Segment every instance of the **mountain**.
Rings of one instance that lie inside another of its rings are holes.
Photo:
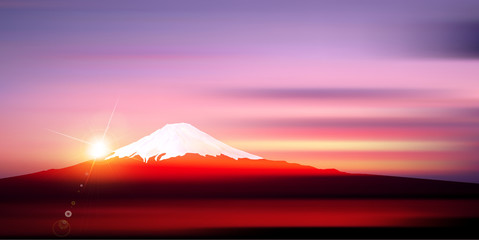
[[[176,123],[174,124],[169,124],[147,136],[135,142],[114,151],[113,155],[109,156],[107,159],[118,157],[119,158],[139,156],[144,162],[148,162],[151,158],[157,161],[175,157],[182,156],[188,153],[195,153],[204,156],[216,156],[223,155],[235,159],[243,158],[254,159],[262,159],[261,157],[239,150],[225,144],[203,132],[188,123]]]
[[[392,236],[404,238],[442,238],[446,237],[477,238],[479,234],[475,230],[479,222],[479,184],[360,174],[351,174],[332,169],[321,169],[289,162],[268,160],[226,145],[187,123],[167,125],[148,136],[117,150],[105,160],[88,161],[62,169],[55,169],[0,180],[0,238],[58,237],[91,238],[274,238],[388,238]]]
[[[198,178],[224,177],[239,176],[269,175],[326,174],[345,174],[333,169],[319,169],[312,167],[284,161],[277,161],[267,160],[260,157],[234,148],[225,144],[187,123],[168,124],[149,135],[116,150],[104,160],[110,166],[128,168],[129,176],[122,176],[121,179],[130,178],[132,182],[141,179],[165,178],[169,177],[173,179]],[[102,177],[118,177],[118,175],[112,175],[105,172]]]

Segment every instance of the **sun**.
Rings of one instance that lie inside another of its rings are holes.
[[[103,157],[104,157],[111,152],[105,141],[96,141],[91,144],[89,150],[89,155],[95,159]]]

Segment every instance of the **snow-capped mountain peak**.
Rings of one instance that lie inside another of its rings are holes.
[[[163,128],[162,128],[139,140],[114,151],[113,155],[109,156],[107,159],[117,157],[121,158],[139,156],[146,162],[153,156],[157,160],[164,160],[170,158],[184,155],[187,153],[195,153],[204,156],[208,155],[213,156],[224,155],[236,159],[242,158],[255,159],[262,159],[261,157],[239,150],[225,144],[187,123],[166,124]]]

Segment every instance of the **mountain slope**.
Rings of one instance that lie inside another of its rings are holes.
[[[129,158],[117,158],[104,161],[97,161],[92,169],[92,161],[87,162],[63,169],[52,170],[0,180],[0,189],[4,194],[1,198],[6,201],[25,201],[47,199],[67,199],[76,194],[79,184],[84,184],[87,192],[94,192],[100,199],[168,199],[239,198],[243,199],[266,198],[380,198],[479,198],[479,184],[453,182],[397,177],[343,173],[333,169],[320,169],[279,161],[239,159],[235,160],[224,156],[216,157],[187,154],[188,155],[162,161],[147,163]],[[188,165],[189,162],[197,162],[202,158],[207,164]],[[211,165],[212,162],[222,162],[222,165]]]
[[[0,213],[0,237],[40,237],[53,238],[52,226],[55,222],[66,220],[71,226],[70,236],[86,238],[110,237],[215,238],[242,236],[249,238],[270,238],[287,236],[305,238],[350,238],[368,236],[372,238],[383,238],[396,235],[408,227],[415,227],[400,236],[415,237],[433,236],[441,237],[443,232],[464,231],[462,235],[469,238],[477,236],[476,231],[470,231],[477,226],[479,193],[479,184],[473,184],[397,177],[348,174],[331,169],[325,170],[279,161],[240,159],[236,160],[222,155],[215,157],[196,154],[187,154],[161,161],[143,162],[141,158],[114,158],[103,161],[89,161],[68,168],[52,170],[0,180]],[[363,233],[350,234],[349,227],[365,227]],[[73,212],[73,217],[65,218],[66,210]],[[325,235],[329,228],[334,227],[339,230]],[[287,230],[294,231],[289,235],[276,235]],[[418,229],[424,231],[424,235],[413,235]],[[384,231],[384,226],[395,227]],[[444,226],[448,228],[437,235]],[[312,227],[307,232],[303,227]]]

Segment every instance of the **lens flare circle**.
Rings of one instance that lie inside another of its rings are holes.
[[[72,216],[72,212],[68,210],[65,212],[65,216],[69,218],[70,217]]]
[[[71,227],[68,221],[63,219],[56,221],[52,226],[52,230],[55,236],[60,237],[65,237],[69,235],[71,231]]]

